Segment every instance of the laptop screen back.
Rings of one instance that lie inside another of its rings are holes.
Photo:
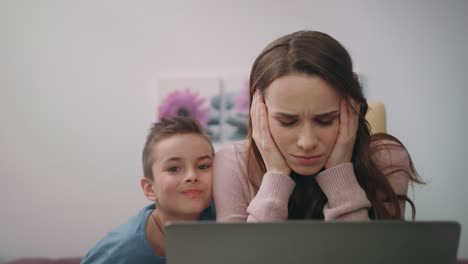
[[[174,223],[166,226],[166,249],[168,264],[194,264],[201,263],[205,264],[258,263],[274,264],[295,263],[318,263],[341,264],[346,263],[375,264],[415,264],[419,263],[430,264],[445,264],[456,263],[457,252],[460,233],[460,225],[455,222],[401,222],[393,221],[357,222],[291,221],[274,223],[230,223],[196,222]]]

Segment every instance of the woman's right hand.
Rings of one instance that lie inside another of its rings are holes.
[[[264,161],[267,172],[273,172],[288,175],[291,173],[291,168],[287,164],[283,156],[280,152],[272,137],[269,125],[267,108],[263,97],[257,89],[253,97],[250,113],[252,121],[253,134],[252,132],[253,139],[257,146]]]

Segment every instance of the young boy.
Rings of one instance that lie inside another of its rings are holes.
[[[210,206],[212,199],[212,165],[214,150],[212,145],[200,126],[197,122],[189,118],[176,117],[170,119],[166,119],[154,124],[147,138],[142,157],[144,176],[141,180],[141,186],[145,196],[153,203],[141,210],[127,222],[110,232],[93,247],[82,260],[82,264],[92,263],[96,264],[107,263],[117,264],[132,263],[165,263],[165,252],[164,225],[169,221],[194,220],[215,220],[214,212]]]

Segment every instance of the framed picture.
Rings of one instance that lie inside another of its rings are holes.
[[[198,120],[205,129],[216,148],[221,144],[227,142],[245,139],[247,134],[249,103],[249,90],[247,77],[238,75],[220,78],[214,77],[162,77],[158,79],[156,110],[156,120],[169,117],[178,116],[190,116]]]
[[[223,89],[222,88],[225,105],[223,115],[222,137],[224,141],[233,141],[245,139],[247,136],[248,128],[249,106],[249,85],[248,78],[244,76],[229,76],[222,79]]]
[[[163,118],[167,118],[177,116],[189,116],[198,120],[200,124],[204,127],[213,143],[221,141],[221,89],[220,79],[216,78],[183,78],[170,77],[168,78],[161,78],[158,80],[157,95],[157,108],[156,119],[159,120]]]

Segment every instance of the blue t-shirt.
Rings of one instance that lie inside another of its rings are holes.
[[[161,264],[165,263],[165,257],[158,256],[151,247],[146,236],[146,226],[147,220],[151,212],[155,209],[155,204],[146,206],[128,221],[110,232],[95,245],[84,257],[81,264],[127,264],[142,263]],[[201,213],[200,220],[215,220],[214,206],[212,205]]]

